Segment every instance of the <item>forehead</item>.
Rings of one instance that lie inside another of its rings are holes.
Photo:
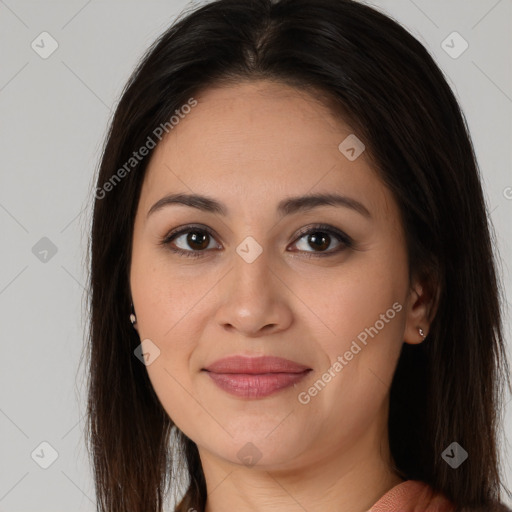
[[[207,89],[195,98],[198,102],[156,147],[147,170],[142,196],[151,195],[151,199],[158,199],[156,195],[171,191],[215,193],[226,198],[232,194],[249,200],[253,197],[261,203],[271,192],[279,196],[303,194],[307,192],[336,190],[342,193],[366,194],[370,201],[376,201],[375,194],[382,194],[382,185],[372,169],[364,152],[354,161],[349,160],[340,152],[338,145],[354,132],[344,120],[334,115],[322,102],[319,97],[283,84],[261,81]]]
[[[283,154],[291,145],[295,152],[301,153],[301,149],[308,150],[312,148],[328,147],[344,133],[352,133],[350,128],[341,118],[335,118],[329,109],[314,95],[283,84],[261,81],[257,82],[245,82],[235,86],[207,89],[197,97],[198,104],[189,115],[182,120],[176,130],[174,140],[196,138],[198,125],[201,125],[201,139],[196,142],[203,144],[215,143],[221,145],[220,149],[228,150],[232,147],[243,149],[246,154],[253,155],[258,149],[260,144],[273,151],[269,154],[260,154],[261,157]],[[173,140],[173,131],[168,138]]]

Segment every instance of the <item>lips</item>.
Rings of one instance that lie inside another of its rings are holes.
[[[300,373],[306,370],[311,370],[306,366],[293,361],[277,357],[269,356],[252,357],[236,356],[231,356],[217,361],[205,368],[206,371],[217,373],[253,374],[274,373]]]
[[[217,361],[203,369],[218,387],[229,394],[242,398],[248,399],[263,398],[292,386],[302,380],[312,369],[306,366],[287,359],[269,356],[257,357],[232,356]]]

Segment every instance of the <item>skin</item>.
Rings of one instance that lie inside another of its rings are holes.
[[[366,511],[387,491],[403,481],[391,470],[387,426],[389,389],[403,342],[414,344],[424,341],[417,327],[428,333],[428,305],[421,282],[409,282],[407,250],[398,208],[389,190],[381,183],[365,152],[350,162],[337,147],[353,130],[312,96],[279,83],[259,81],[209,89],[196,97],[198,103],[154,150],[143,184],[134,227],[130,283],[140,340],[150,339],[161,352],[146,370],[164,409],[180,429],[197,444],[208,488],[206,512],[237,511]],[[309,366],[312,370],[304,381],[268,397],[250,400],[232,396],[217,387],[202,369],[219,358],[232,355],[277,355]],[[299,403],[298,394],[307,390],[348,350],[358,334],[374,324],[396,302],[403,308],[364,346],[308,404]],[[287,197],[325,192],[342,194],[363,203],[371,218],[345,206],[323,206],[281,217],[276,212],[277,204]],[[151,206],[167,194],[180,192],[207,195],[226,205],[227,217],[176,203],[147,215]],[[323,250],[297,232],[317,223],[327,224],[344,232],[355,241],[349,249],[332,234]],[[159,243],[171,230],[189,224],[210,228],[215,235],[193,245],[187,242],[187,232],[166,246]],[[248,235],[256,240],[263,252],[250,264],[235,251]],[[236,454],[247,445],[257,459],[256,465],[245,464]],[[173,253],[169,246],[202,254],[196,259]]]

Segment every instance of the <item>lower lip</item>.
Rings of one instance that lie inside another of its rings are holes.
[[[235,396],[246,398],[262,398],[294,385],[300,381],[311,371],[307,370],[299,373],[277,373],[255,374],[224,374],[207,372],[210,377],[218,387]]]

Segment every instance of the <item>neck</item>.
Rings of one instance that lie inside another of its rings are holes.
[[[367,512],[380,497],[403,480],[390,469],[390,456],[387,438],[387,428],[382,429],[382,425],[376,425],[371,428],[356,442],[349,447],[339,447],[335,449],[331,446],[322,453],[316,451],[314,460],[304,457],[302,465],[297,462],[284,466],[245,467],[217,457],[200,449],[200,453],[208,491],[205,512],[223,512],[227,510],[236,510],[240,512],[264,512],[272,511],[287,512],[308,511]],[[382,435],[375,435],[380,431]]]

